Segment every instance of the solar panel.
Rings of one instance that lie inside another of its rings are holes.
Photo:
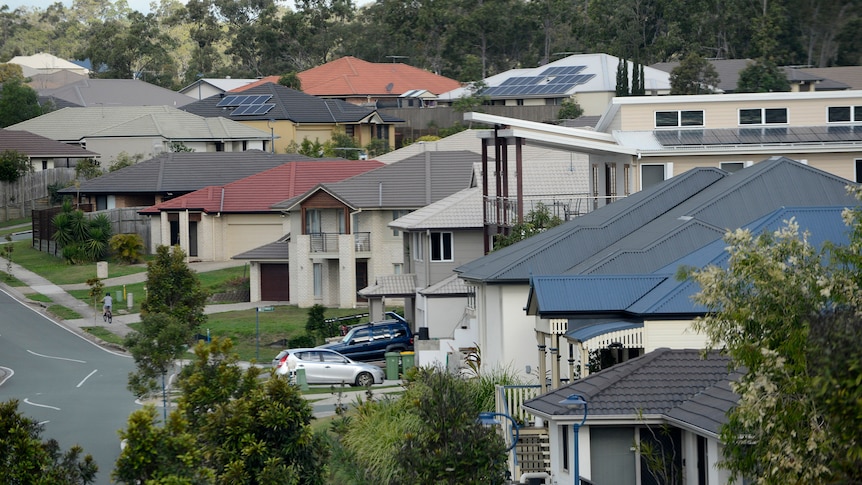
[[[216,105],[217,107],[232,106],[236,106],[236,104],[233,104],[234,100],[240,96],[230,95],[232,96],[226,96],[220,100],[218,104]]]
[[[246,114],[246,112],[249,108],[249,107],[253,105],[242,105],[237,107],[232,111],[231,115],[241,115]]]

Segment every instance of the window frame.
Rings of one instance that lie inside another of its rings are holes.
[[[450,262],[454,261],[454,238],[452,232],[431,232],[429,236],[429,258],[430,262]]]
[[[858,123],[862,123],[862,105],[848,105],[844,106],[828,106],[826,109],[826,123],[831,124]],[[845,120],[832,120],[832,109],[846,109],[849,119]]]
[[[663,110],[654,112],[654,126],[656,129],[667,128],[694,127],[705,127],[705,110]],[[659,124],[659,115],[666,115],[664,116],[675,114],[676,119],[675,124]],[[690,115],[694,113],[699,113],[699,124],[696,119],[694,123],[689,122],[685,122],[685,115],[688,114]]]
[[[789,124],[789,109],[785,107],[786,108],[739,108],[738,113],[738,126],[755,126],[778,125],[785,125]],[[754,112],[759,112],[759,117],[757,121],[744,121],[743,114],[747,113],[753,116]],[[775,115],[778,111],[783,111],[783,121],[770,121],[770,115]]]

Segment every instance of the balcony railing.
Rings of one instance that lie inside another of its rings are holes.
[[[310,252],[315,253],[324,253],[339,252],[340,248],[339,243],[339,236],[343,236],[346,234],[334,233],[308,233],[310,241]],[[371,250],[370,232],[353,233],[354,245],[355,252],[366,252]]]
[[[587,194],[551,195],[523,196],[523,217],[527,219],[529,213],[543,206],[551,216],[559,217],[562,221],[567,221],[623,198],[625,196],[601,196]],[[509,198],[490,196],[485,198],[486,219],[485,223],[503,226],[512,226],[518,223],[518,208],[517,199],[510,197]]]

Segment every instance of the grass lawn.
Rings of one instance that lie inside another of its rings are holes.
[[[54,315],[64,320],[68,320],[79,319],[83,317],[73,310],[68,308],[61,305],[55,304],[48,307],[47,310]]]
[[[30,229],[29,226],[24,228],[15,226],[20,226],[23,224],[31,224],[31,218],[20,218],[11,220],[0,222],[0,237],[10,234]]]
[[[83,330],[99,338],[104,341],[118,345],[122,346],[124,339],[105,328],[96,326],[97,327],[83,327]]]
[[[96,264],[74,265],[65,264],[63,260],[30,247],[30,241],[17,241],[14,245],[13,261],[29,270],[38,274],[58,285],[85,283],[88,279],[96,277]],[[138,273],[146,271],[146,267],[141,265],[125,265],[109,262],[109,277],[114,277]]]
[[[14,274],[11,275],[5,272],[5,268],[4,270],[0,270],[0,279],[2,279],[2,282],[12,287],[23,287],[27,285],[15,277]],[[0,264],[4,264],[4,260],[0,260]]]
[[[28,294],[27,298],[33,301],[35,301],[47,303],[53,303],[53,299],[52,301],[48,296],[38,293],[34,293],[29,295]]]

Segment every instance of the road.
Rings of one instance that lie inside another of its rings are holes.
[[[18,398],[20,412],[45,424],[42,439],[55,438],[63,450],[80,443],[86,453],[92,454],[99,467],[97,485],[111,484],[110,473],[120,452],[118,430],[125,428],[129,414],[140,407],[126,387],[128,373],[135,369],[131,358],[104,349],[88,341],[21,303],[0,290],[0,366],[13,373],[0,386],[0,402]]]

